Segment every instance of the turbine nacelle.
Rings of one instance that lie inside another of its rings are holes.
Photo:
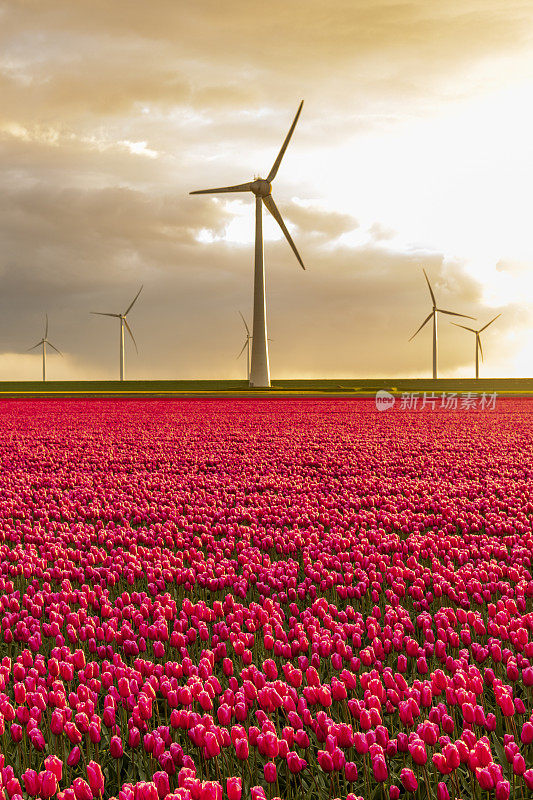
[[[269,196],[272,192],[272,185],[267,179],[257,178],[251,183],[250,188],[254,195],[261,197],[265,197]]]

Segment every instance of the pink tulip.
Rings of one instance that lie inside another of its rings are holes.
[[[26,792],[32,797],[36,797],[40,792],[40,783],[37,772],[32,769],[27,769],[22,776],[25,787]]]
[[[75,794],[76,800],[92,800],[93,796],[91,789],[87,782],[82,779],[78,777],[73,780],[72,787]]]
[[[56,794],[58,788],[56,775],[52,772],[46,769],[41,775],[41,786],[40,793],[43,798],[49,798]]]
[[[56,755],[50,755],[45,758],[44,763],[45,769],[53,773],[55,776],[58,783],[62,781],[62,775],[63,763]]]
[[[226,791],[228,796],[228,800],[241,800],[242,794],[242,783],[241,778],[237,777],[232,777],[227,779],[226,784]]]
[[[416,792],[418,786],[418,782],[413,771],[411,769],[405,768],[401,772],[400,779],[402,784],[404,788],[407,792],[412,793]]]
[[[77,765],[81,757],[81,752],[79,747],[75,746],[70,752],[67,758],[67,765],[71,767]]]
[[[112,736],[110,742],[109,749],[110,755],[115,759],[120,759],[123,755],[123,747],[122,742],[119,736]]]
[[[104,788],[104,778],[102,770],[99,764],[94,761],[90,761],[87,765],[87,770],[88,782],[93,795],[102,795]]]

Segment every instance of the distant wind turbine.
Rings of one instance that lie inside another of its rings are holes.
[[[46,380],[46,345],[48,345],[60,355],[62,356],[62,354],[48,339],[48,316],[46,313],[45,320],[45,332],[43,338],[35,345],[29,348],[28,347],[28,352],[41,346],[42,346],[42,379],[44,383]]]
[[[255,196],[256,213],[255,240],[254,297],[252,346],[249,385],[255,387],[270,387],[270,378],[266,313],[265,277],[263,253],[262,214],[263,203],[279,225],[302,268],[305,269],[303,262],[272,197],[272,182],[276,176],[280,165],[300,115],[303,105],[302,101],[279,153],[266,179],[257,178],[252,182],[232,186],[189,192],[193,194],[230,193],[251,191]]]
[[[457,327],[462,328],[475,334],[475,376],[477,380],[479,377],[479,353],[481,356],[482,361],[483,359],[483,353],[482,349],[480,333],[490,326],[493,322],[501,316],[501,314],[499,314],[480,329],[476,330],[456,323],[451,323]]]
[[[245,327],[246,333],[246,337],[242,348],[237,357],[239,359],[246,348],[247,353],[246,355],[247,369],[247,377],[248,383],[250,380],[250,343],[252,339],[249,328],[245,319],[241,312],[239,311],[241,317]]]
[[[436,302],[435,296],[425,270],[423,270],[428,286],[431,297],[433,307],[431,312],[428,316],[409,340],[410,342],[428,322],[433,318],[433,341],[432,345],[433,355],[433,379],[437,379],[437,374],[438,370],[437,365],[438,360],[437,347],[438,342],[437,329],[437,314],[439,313],[471,319],[475,319],[474,317],[438,308]]]
[[[131,310],[139,296],[143,288],[142,285],[139,291],[124,313],[122,314],[102,312],[89,312],[92,314],[106,316],[120,319],[120,349],[119,353],[120,361],[120,381],[125,380],[125,358],[124,335],[124,326],[130,334],[138,354],[138,350],[135,339],[126,318],[128,314]]]

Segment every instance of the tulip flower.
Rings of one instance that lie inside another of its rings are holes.
[[[123,747],[122,742],[119,736],[112,736],[110,742],[109,749],[110,755],[115,759],[120,759],[123,755]]]
[[[55,775],[58,783],[62,781],[62,775],[63,763],[57,756],[53,755],[48,755],[44,760],[44,767]]]
[[[70,767],[77,765],[81,757],[81,752],[79,746],[74,746],[67,757],[67,765]]]
[[[104,778],[102,770],[99,764],[91,760],[87,765],[87,769],[88,783],[94,796],[102,796],[104,788]]]
[[[401,782],[404,788],[407,792],[412,793],[416,792],[418,786],[418,782],[413,771],[407,768],[403,768],[401,772],[400,777]]]
[[[40,793],[43,798],[49,798],[56,794],[58,786],[57,785],[57,778],[55,774],[49,770],[45,770],[41,775],[41,784]]]
[[[72,787],[75,794],[76,800],[92,800],[93,796],[91,789],[87,782],[82,779],[78,777],[73,780]]]
[[[237,777],[229,777],[226,782],[226,791],[228,796],[228,800],[241,800],[242,794],[242,783],[241,778]]]
[[[26,792],[32,797],[36,797],[40,792],[40,781],[38,775],[36,771],[32,769],[27,769],[22,775],[23,780]]]

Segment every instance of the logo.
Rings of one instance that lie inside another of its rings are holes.
[[[379,390],[376,394],[375,399],[376,407],[378,411],[384,411],[392,409],[395,403],[395,397],[387,391],[383,390]]]

